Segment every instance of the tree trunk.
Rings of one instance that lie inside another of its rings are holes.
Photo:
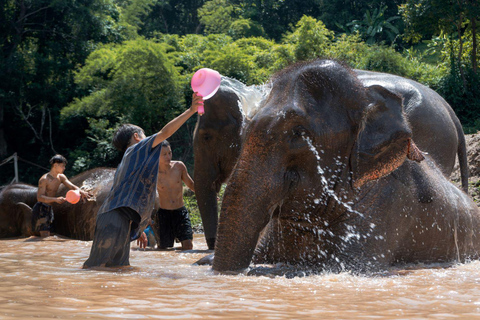
[[[472,67],[475,74],[477,74],[477,50],[476,31],[476,18],[474,17],[473,16],[471,20],[472,26],[472,54],[471,52]]]
[[[462,80],[463,84],[463,87],[464,91],[467,91],[467,83],[462,65],[463,44],[462,35],[462,31],[461,29],[463,18],[462,14],[460,14],[459,20],[456,25],[457,25],[457,29],[459,44],[458,57],[457,55],[458,62],[458,66]]]

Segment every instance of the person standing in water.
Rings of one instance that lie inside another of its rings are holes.
[[[188,188],[194,192],[194,183],[188,172],[184,163],[180,161],[172,161],[172,151],[169,142],[165,140],[162,144],[159,165],[159,170],[157,184],[157,189],[160,201],[160,208],[155,215],[154,220],[154,226],[159,241],[158,248],[165,249],[174,246],[174,240],[178,239],[182,245],[180,250],[189,250],[193,249],[193,235],[190,218],[187,210],[184,205],[183,196],[183,187],[182,180]]]
[[[56,194],[61,183],[63,183],[69,190],[78,190],[83,198],[89,198],[88,194],[72,183],[68,179],[64,174],[67,162],[66,158],[61,155],[57,154],[50,159],[51,168],[49,172],[45,174],[40,178],[38,183],[37,200],[38,202],[33,206],[32,213],[32,233],[43,238],[49,236],[51,231],[51,225],[54,219],[54,213],[51,204],[54,203],[63,203],[67,200],[63,197],[57,197]]]
[[[85,262],[82,268],[101,267],[112,267],[129,266],[130,242],[139,238],[144,248],[148,242],[143,231],[150,221],[155,202],[157,180],[161,147],[161,143],[175,133],[197,110],[203,98],[194,93],[191,106],[189,109],[168,123],[157,133],[147,138],[142,128],[132,124],[124,124],[116,132],[113,139],[113,144],[116,148],[124,153],[122,160],[116,171],[112,187],[104,202],[97,213],[97,218],[93,241],[89,258]]]

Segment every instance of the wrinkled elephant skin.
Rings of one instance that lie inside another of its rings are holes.
[[[272,89],[263,107],[252,119],[247,129],[240,155],[226,189],[220,216],[213,269],[219,272],[240,272],[248,268],[252,260],[256,263],[284,263],[316,270],[368,272],[380,270],[396,264],[422,262],[439,262],[477,258],[480,247],[480,239],[475,235],[479,232],[480,216],[479,209],[469,197],[446,179],[434,155],[421,152],[416,146],[414,131],[407,117],[401,96],[378,84],[364,86],[353,71],[338,62],[326,60],[295,64],[272,77]]]

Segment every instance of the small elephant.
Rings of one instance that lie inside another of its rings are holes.
[[[230,79],[223,79],[219,90],[215,96],[205,102],[206,113],[198,119],[194,134],[194,150],[195,162],[194,179],[197,186],[196,191],[197,200],[202,219],[206,239],[209,249],[214,250],[218,222],[217,195],[222,184],[227,182],[238,159],[243,142],[243,137],[250,122],[249,118],[254,116],[263,106],[251,106],[246,102],[251,101],[259,102],[264,100],[270,86],[256,87],[252,86],[248,87]],[[404,112],[412,130],[413,138],[420,150],[428,153],[447,177],[451,175],[457,153],[459,158],[463,190],[468,191],[468,171],[465,139],[460,122],[449,105],[434,91],[414,81],[388,74],[358,70],[353,70],[349,75],[356,87],[346,88],[344,97],[336,93],[338,99],[355,100],[357,87],[361,87],[379,85],[400,96],[403,100]],[[285,93],[281,95],[269,96],[270,100],[289,100],[292,103],[303,103],[305,99],[311,99],[312,92],[319,90],[322,83],[311,82],[306,92],[299,92],[293,101],[287,88],[292,85],[285,84]],[[331,74],[333,80],[338,81],[338,75]],[[277,101],[278,105],[286,102]],[[290,81],[280,79],[277,81]]]
[[[90,201],[81,201],[74,205],[67,202],[61,204],[53,203],[54,218],[52,226],[53,231],[60,235],[80,240],[92,240],[96,221],[96,213],[103,202],[111,187],[116,169],[108,168],[95,168],[77,175],[70,179],[72,183],[87,190],[94,196]],[[37,202],[37,192],[38,188],[30,185],[20,183],[6,186],[0,191],[0,238],[19,236],[27,236],[31,235],[32,206]],[[62,184],[57,192],[57,196],[65,196],[68,190]]]
[[[294,64],[272,77],[272,89],[264,105],[252,119],[246,131],[242,148],[225,193],[219,221],[213,269],[219,272],[242,272],[253,263],[284,263],[315,270],[367,272],[380,270],[396,264],[424,262],[463,261],[477,258],[480,247],[480,211],[470,198],[444,177],[445,168],[438,163],[442,156],[433,154],[437,147],[427,154],[417,147],[413,125],[406,112],[405,98],[379,84],[363,85],[355,72],[339,62],[330,59]],[[428,122],[432,134],[446,128]]]

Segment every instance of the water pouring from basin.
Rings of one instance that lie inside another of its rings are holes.
[[[213,97],[218,90],[220,86],[221,79],[221,75],[216,71],[212,69],[206,68],[202,68],[195,72],[192,78],[191,83],[192,90],[197,93],[205,100]],[[198,108],[198,114],[203,115],[204,113],[204,107],[203,102]]]

